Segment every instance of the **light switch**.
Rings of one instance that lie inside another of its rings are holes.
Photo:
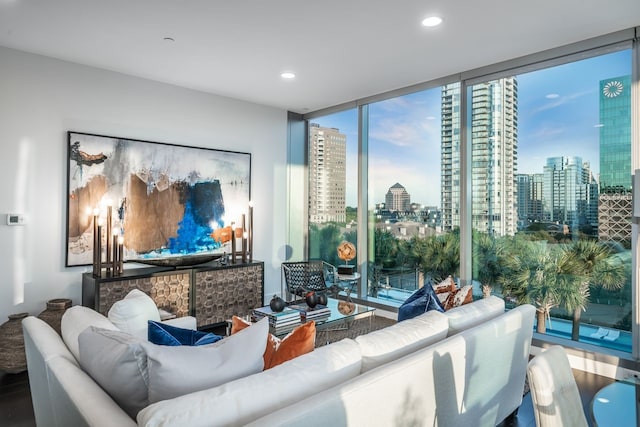
[[[10,213],[8,214],[7,215],[7,225],[24,225],[26,224],[26,220],[24,214]]]

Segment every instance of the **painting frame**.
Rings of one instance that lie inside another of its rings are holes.
[[[108,221],[114,237],[119,236],[124,243],[124,261],[150,263],[188,257],[194,258],[230,252],[229,242],[218,239],[220,230],[244,219],[251,201],[251,153],[95,134],[69,130],[67,134],[67,184],[65,262],[66,267],[89,265],[93,262],[93,238],[97,225]],[[101,237],[106,244],[112,237]]]

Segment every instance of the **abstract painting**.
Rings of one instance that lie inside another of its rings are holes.
[[[124,259],[128,261],[145,261],[194,255],[230,253],[223,240],[216,237],[220,228],[228,227],[232,222],[238,224],[247,212],[250,200],[251,154],[247,153],[200,148],[68,131],[67,247],[66,266],[89,265],[93,259],[94,222],[98,221],[102,224],[110,218],[113,235],[122,237],[124,245]]]

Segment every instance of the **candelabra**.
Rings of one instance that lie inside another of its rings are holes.
[[[123,257],[124,251],[123,244],[124,240],[119,229],[112,230],[113,225],[112,214],[112,206],[107,206],[106,225],[106,231],[101,221],[98,208],[93,211],[93,275],[96,277],[101,277],[103,269],[115,276],[122,274],[123,270]],[[107,256],[103,256],[103,239],[105,240],[104,251]]]

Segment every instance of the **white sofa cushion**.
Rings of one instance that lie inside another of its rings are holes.
[[[145,293],[137,289],[133,289],[121,300],[113,304],[108,313],[108,319],[119,329],[143,340],[147,340],[147,323],[149,319],[158,322],[160,321],[160,315],[157,307],[154,301]]]
[[[74,357],[79,361],[79,345],[78,338],[81,333],[90,326],[94,326],[102,329],[113,330],[119,329],[103,315],[87,307],[81,306],[73,306],[66,310],[61,319],[61,335],[67,347]]]
[[[496,426],[521,404],[534,320],[535,308],[530,305],[523,305],[487,322],[333,387],[294,404],[271,413],[246,425],[258,427],[273,426],[283,427],[292,426],[318,427],[333,426],[381,426],[410,425],[466,427],[471,426]]]
[[[127,333],[115,330],[100,329],[92,326],[86,329],[79,335],[80,365],[114,400],[127,413],[134,419],[139,410],[149,405],[147,367],[147,358],[144,350],[141,345],[141,340]]]
[[[449,329],[448,336],[456,334],[462,331],[485,322],[498,316],[505,312],[505,303],[503,299],[492,295],[490,297],[475,301],[472,303],[453,308],[445,312],[445,314],[449,321]]]
[[[388,327],[359,336],[355,340],[359,345],[362,355],[362,373],[411,353],[419,349],[446,338],[449,326],[447,316],[440,312],[432,310],[413,318],[402,321]]]
[[[139,413],[137,419],[139,425],[150,426],[219,426],[244,425],[277,409],[285,407],[295,402],[358,376],[361,368],[359,347],[352,339],[346,339],[320,348],[265,371],[227,383],[223,385],[150,405]]]
[[[213,344],[195,347],[187,346],[161,346],[146,342],[141,343],[147,356],[149,400],[151,403],[172,398],[196,391],[207,389],[236,379],[262,371],[264,363],[263,359],[268,333],[268,319],[265,318],[248,328]]]

